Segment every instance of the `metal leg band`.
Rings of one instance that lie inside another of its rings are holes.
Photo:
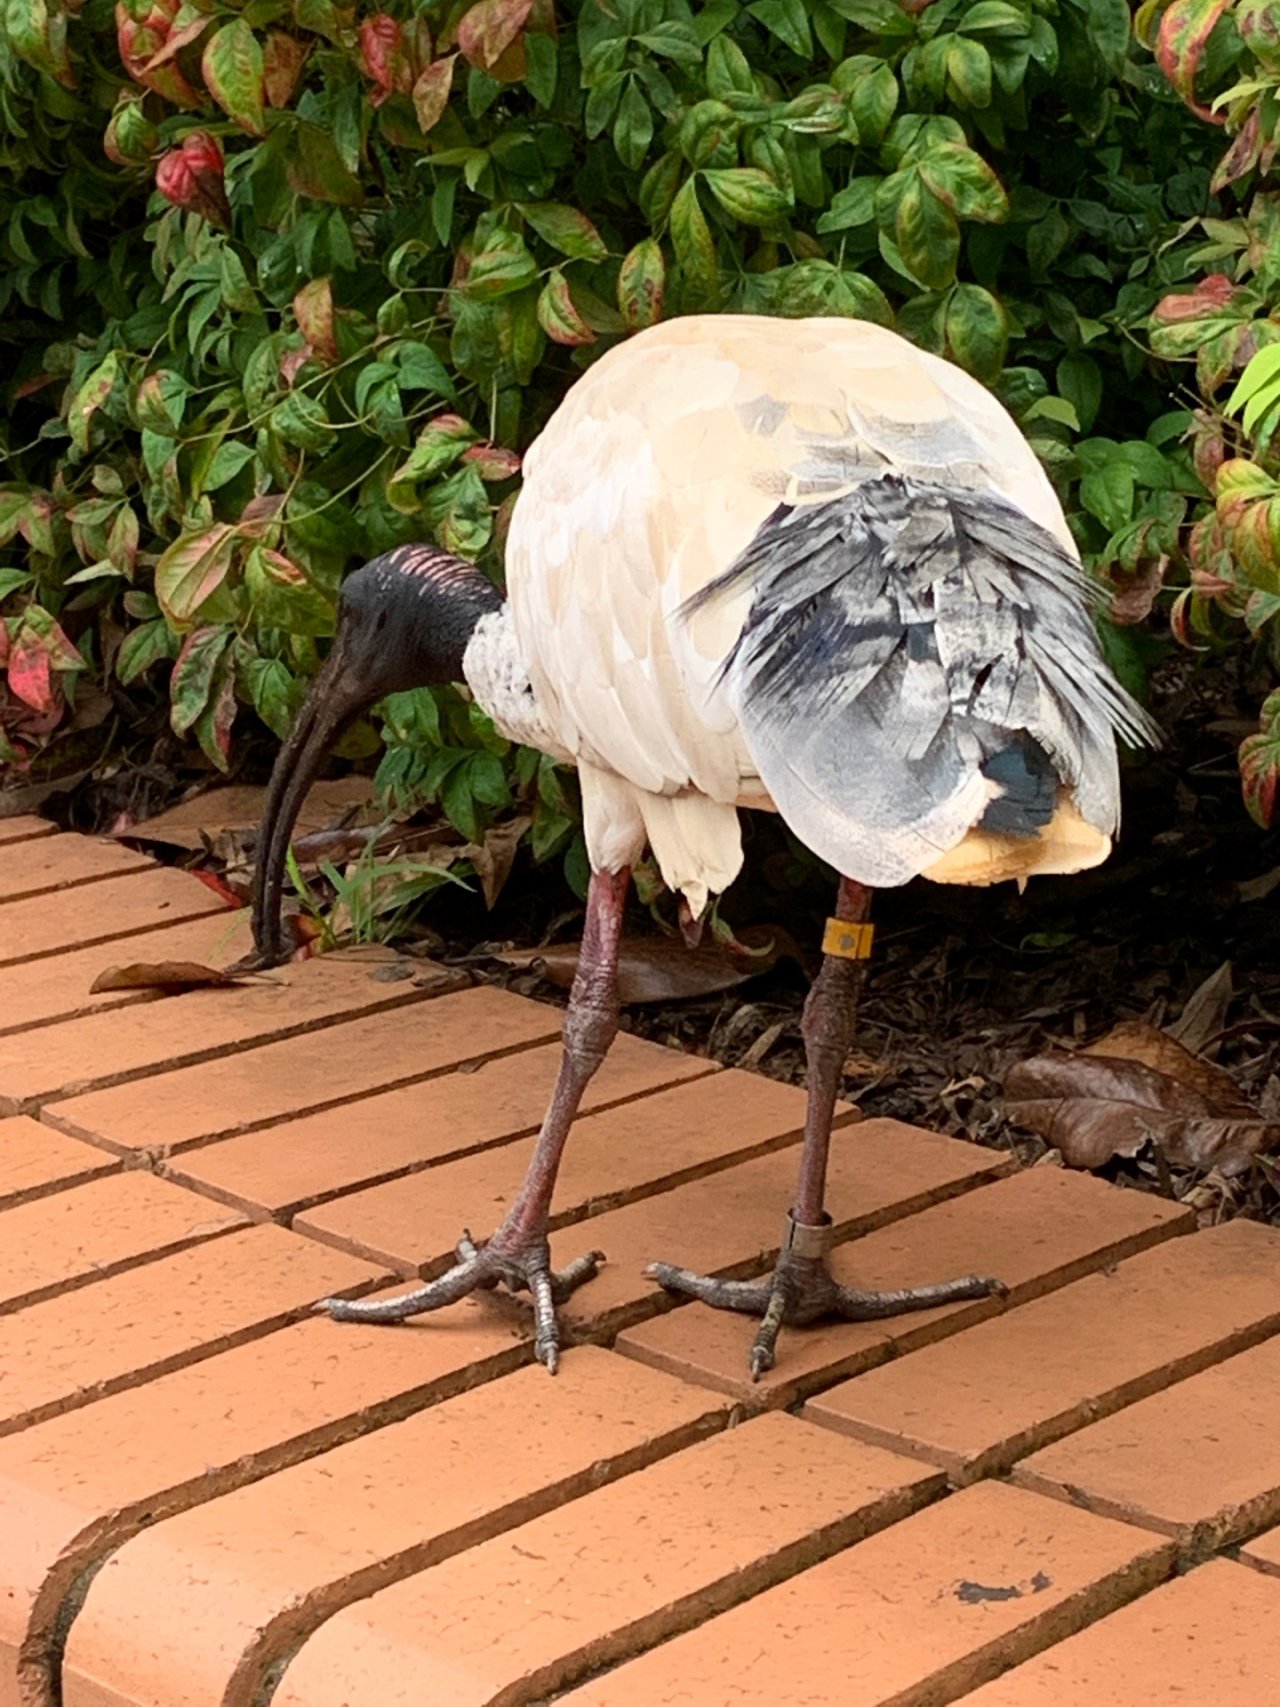
[[[801,1258],[820,1259],[825,1256],[829,1245],[832,1222],[829,1214],[824,1213],[822,1223],[818,1225],[803,1224],[796,1221],[792,1213],[788,1211],[783,1234],[781,1248],[783,1253],[791,1253]]]

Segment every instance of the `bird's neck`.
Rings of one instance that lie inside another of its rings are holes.
[[[512,741],[537,748],[561,760],[569,757],[555,740],[547,721],[540,708],[530,678],[530,672],[517,639],[510,603],[503,603],[500,607],[481,616],[470,633],[462,660],[463,677],[478,704],[491,718],[501,734]]]

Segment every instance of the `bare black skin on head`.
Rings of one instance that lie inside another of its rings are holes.
[[[282,886],[289,842],[301,804],[338,736],[358,715],[387,694],[461,680],[464,650],[482,616],[500,609],[503,596],[475,566],[429,545],[410,545],[383,554],[349,576],[341,591],[335,642],[277,758],[269,784],[258,837],[253,902],[253,931],[257,964],[274,964],[288,955],[281,919]]]

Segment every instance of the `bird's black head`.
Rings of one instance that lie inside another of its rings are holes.
[[[393,692],[461,680],[464,650],[481,616],[501,608],[502,596],[476,567],[430,545],[397,547],[354,572],[342,586],[334,644],[278,756],[269,785],[257,842],[253,923],[255,943],[260,961],[277,961],[285,952],[280,916],[283,876],[290,836],[302,802],[339,733],[371,704]]]

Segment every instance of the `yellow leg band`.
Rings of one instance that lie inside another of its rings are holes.
[[[874,935],[874,925],[870,923],[855,923],[829,918],[826,923],[822,944],[824,954],[855,960],[870,959]]]

